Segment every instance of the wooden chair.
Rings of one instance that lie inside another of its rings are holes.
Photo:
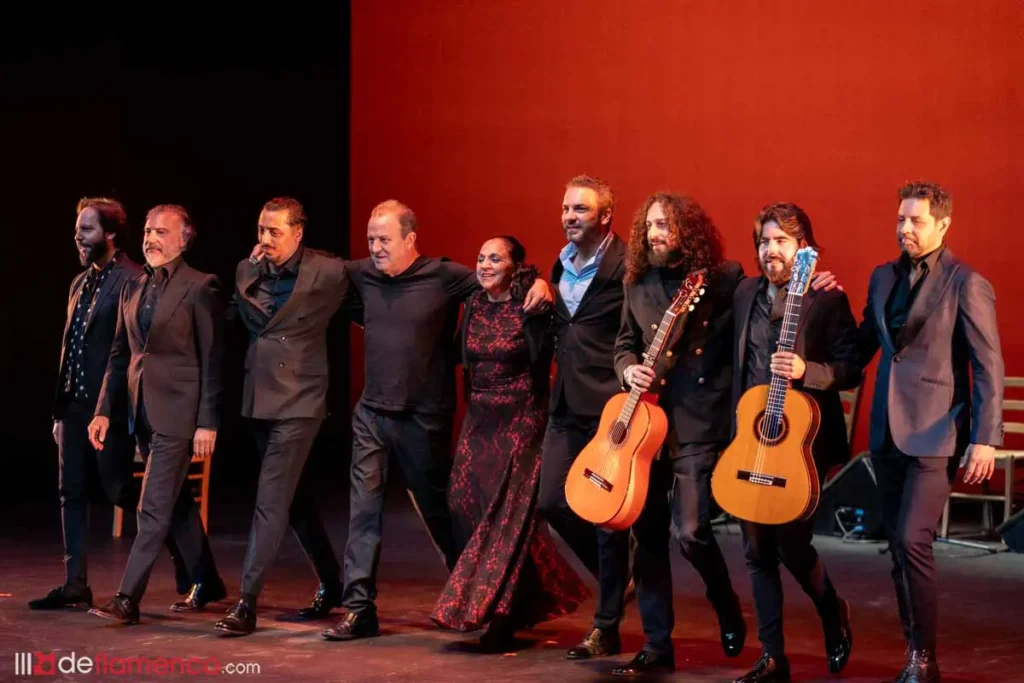
[[[841,391],[840,396],[842,401],[847,428],[847,441],[852,445],[854,430],[859,409],[861,391],[863,383],[851,390]]]
[[[201,519],[204,529],[208,530],[208,509],[210,473],[212,456],[202,460],[193,457],[190,463],[187,478],[185,485],[193,488],[193,497],[199,503]],[[122,536],[123,512],[120,507],[114,506],[112,535],[116,538]],[[140,452],[136,449],[134,461],[135,465],[134,478],[141,480],[144,475],[143,461]]]
[[[1004,521],[1012,515],[1016,461],[1024,459],[1024,450],[1004,449],[996,449],[996,467],[1005,470],[1005,480],[1002,493],[996,494],[991,492],[986,481],[982,486],[982,493],[969,493],[953,492],[947,500],[943,512],[939,537],[948,540],[949,511],[952,500],[968,500],[984,502],[981,534],[991,534],[994,529],[992,510],[992,504],[998,502],[1003,503]],[[1006,398],[1003,403],[1004,429],[1006,434],[1024,435],[1024,400]],[[1019,394],[1024,394],[1024,377],[1007,377],[1005,385],[1007,395],[1014,389]],[[962,541],[963,544],[995,551],[994,547]],[[1011,421],[1009,417],[1017,417],[1018,421]]]

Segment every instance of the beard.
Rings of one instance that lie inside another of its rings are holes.
[[[85,247],[85,252],[79,251],[79,258],[82,266],[89,266],[98,261],[105,255],[107,248],[106,242],[98,242],[88,245],[81,245]]]
[[[648,249],[648,261],[652,267],[664,268],[682,261],[684,255],[681,248],[677,246],[664,251],[657,251],[651,248]]]
[[[784,285],[791,279],[792,271],[792,263],[787,263],[781,259],[773,259],[767,262],[762,261],[762,271],[771,284],[778,286]],[[769,265],[775,266],[782,265],[781,269],[777,268],[770,269]]]

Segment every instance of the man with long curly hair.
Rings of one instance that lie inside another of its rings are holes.
[[[665,446],[668,456],[653,462],[647,505],[632,529],[637,543],[633,566],[639,607],[647,643],[631,662],[612,671],[619,676],[675,670],[671,636],[674,622],[669,544],[670,527],[683,553],[704,580],[707,595],[718,617],[722,648],[730,658],[741,653],[747,631],[723,555],[713,535],[710,513],[710,478],[719,454],[729,440],[731,424],[729,406],[732,377],[733,292],[744,275],[739,262],[725,261],[721,235],[711,219],[695,200],[678,194],[658,193],[647,198],[634,219],[628,246],[622,324],[616,344],[615,365],[624,385],[659,391],[658,402],[668,415],[670,430]],[[679,322],[654,368],[647,368],[638,361],[653,339],[666,309],[690,271],[707,269],[706,294],[687,317]]]

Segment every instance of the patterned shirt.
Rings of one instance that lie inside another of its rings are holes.
[[[587,261],[578,272],[573,261],[578,253],[577,245],[570,242],[560,252],[560,258],[564,271],[559,282],[559,292],[570,314],[575,315],[577,309],[596,274],[602,258],[611,242],[613,232],[609,231],[592,258]]]
[[[109,275],[120,253],[116,253],[112,259],[100,270],[90,266],[85,276],[73,314],[68,342],[66,347],[64,387],[64,392],[76,400],[88,400],[85,384],[85,367],[83,362],[84,340],[87,325],[96,301],[96,295]]]

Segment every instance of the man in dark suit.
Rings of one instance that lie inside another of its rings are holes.
[[[819,477],[832,465],[849,460],[845,418],[839,391],[856,387],[862,379],[857,343],[857,326],[847,296],[841,290],[796,292],[789,289],[796,253],[802,247],[818,248],[807,213],[794,204],[782,203],[766,206],[755,220],[754,240],[762,275],[742,280],[734,295],[735,334],[732,391],[733,436],[736,432],[735,411],[742,394],[754,386],[771,384],[773,374],[790,381],[793,389],[806,393],[820,408],[820,424],[812,449]],[[745,557],[751,577],[762,657],[737,683],[782,683],[790,681],[789,665],[784,652],[783,595],[779,564],[783,563],[816,607],[824,629],[828,669],[835,675],[845,667],[852,645],[848,603],[839,597],[812,544],[813,518],[781,525],[768,525],[742,521]],[[799,314],[796,330],[784,330],[785,313],[795,307]],[[781,339],[791,346],[792,352],[776,351]]]
[[[883,517],[893,557],[893,576],[901,622],[908,645],[908,661],[897,681],[908,683],[939,680],[936,647],[938,601],[932,543],[935,529],[961,458],[966,466],[965,481],[972,484],[988,479],[994,470],[994,447],[1003,444],[1002,404],[1005,378],[997,326],[994,291],[987,280],[953,255],[943,242],[951,221],[952,197],[942,186],[927,182],[913,182],[900,189],[896,236],[902,248],[900,258],[877,267],[872,274],[861,330],[864,366],[881,349],[870,420],[870,450],[883,501]]]
[[[629,533],[598,529],[575,514],[565,498],[565,479],[575,459],[596,432],[604,404],[620,390],[612,361],[615,338],[621,318],[625,244],[611,229],[615,200],[609,184],[590,176],[576,176],[567,183],[562,201],[562,226],[568,241],[552,268],[551,282],[556,292],[553,321],[557,367],[550,402],[550,417],[543,444],[538,504],[541,513],[597,579],[601,589],[593,627],[581,643],[568,651],[570,660],[617,654],[621,650],[618,629],[629,578]]]
[[[618,676],[675,670],[671,636],[674,623],[669,545],[670,527],[683,552],[705,582],[707,596],[718,616],[722,649],[729,656],[737,656],[742,649],[746,633],[738,599],[733,589],[726,564],[711,528],[710,477],[719,455],[730,436],[729,404],[732,385],[733,292],[744,275],[740,263],[724,261],[721,236],[708,215],[694,200],[684,196],[661,193],[650,196],[636,215],[630,238],[621,327],[615,346],[615,365],[624,385],[647,390],[653,386],[660,390],[657,399],[669,418],[669,430],[664,455],[653,463],[646,506],[632,529],[637,543],[633,563],[638,603],[647,643],[631,662],[612,671]],[[655,368],[646,368],[639,360],[654,338],[666,310],[689,272],[707,268],[709,276],[705,294],[693,312],[678,321]]]
[[[259,245],[255,256],[238,263],[231,316],[241,320],[249,335],[242,400],[242,416],[251,420],[261,465],[255,512],[242,572],[241,598],[214,627],[225,634],[244,635],[255,630],[257,598],[289,524],[313,565],[321,582],[312,606],[298,612],[301,619],[323,618],[342,598],[341,569],[316,508],[310,478],[302,472],[324,417],[328,383],[327,330],[329,321],[340,306],[348,286],[345,262],[302,246],[306,216],[303,206],[293,198],[275,198],[265,204],[258,219]]]
[[[127,429],[127,406],[124,401],[115,406],[106,449],[94,450],[88,440],[87,428],[94,412],[116,327],[119,292],[123,282],[138,274],[140,269],[120,248],[127,238],[128,223],[125,210],[121,202],[105,198],[85,198],[78,202],[75,238],[81,264],[87,267],[71,283],[53,413],[53,435],[59,450],[60,493],[65,553],[65,582],[46,596],[29,602],[31,609],[55,609],[82,604],[92,606],[92,595],[87,578],[86,544],[89,502],[95,499],[108,501],[129,511],[137,505],[139,494],[133,480],[132,463],[135,450]],[[172,540],[167,543],[174,556],[180,593],[189,590],[189,574],[177,554]]]
[[[193,576],[205,601],[221,600],[226,593],[216,570],[196,504],[185,484],[191,456],[212,457],[220,412],[223,309],[218,295],[216,278],[190,268],[181,256],[195,236],[191,220],[184,207],[160,204],[148,213],[144,230],[144,251],[147,265],[142,274],[127,280],[121,290],[117,328],[94,417],[89,426],[89,438],[96,450],[104,450],[115,408],[127,396],[129,425],[146,460],[142,497],[138,509],[138,532],[116,597],[90,613],[127,624],[139,622],[139,606],[159,549],[172,529],[186,566],[198,568]]]

